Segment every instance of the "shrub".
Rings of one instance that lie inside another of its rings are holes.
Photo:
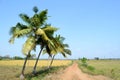
[[[87,58],[83,57],[81,60],[82,64],[82,66],[87,67],[88,66],[87,62]]]
[[[96,69],[92,66],[87,66],[87,69],[91,71],[95,70]]]

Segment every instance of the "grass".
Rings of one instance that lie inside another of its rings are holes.
[[[99,75],[97,74],[104,75],[110,77],[115,80],[120,80],[120,60],[91,60],[87,61],[87,64],[90,66],[94,68],[94,70],[91,70],[86,68],[82,66],[80,65],[82,65],[81,61],[78,61],[80,67],[83,71],[89,73],[90,74]]]
[[[33,76],[32,76],[31,72],[32,72],[35,61],[36,60],[29,60],[27,63],[25,73],[26,80],[41,80],[39,79],[45,77],[45,75],[49,74],[47,73],[52,73],[62,68],[64,68],[64,66],[66,66],[70,64],[72,62],[69,60],[56,60],[54,61],[51,69],[49,70],[45,69],[48,65],[49,64],[48,60],[39,60],[37,68],[38,74],[39,75]],[[22,66],[24,62],[24,60],[0,60],[0,80],[20,80],[19,77],[21,72]]]
[[[60,66],[56,67],[53,67],[49,69],[41,68],[43,69],[39,70],[35,76],[30,73],[28,74],[26,74],[26,79],[29,80],[41,80],[47,75],[52,74],[50,73],[55,73],[61,69],[64,69],[68,66]]]
[[[0,80],[19,80],[18,74],[19,76],[21,68],[22,67],[16,66],[11,66],[13,67],[9,66],[5,66],[1,65],[3,66],[0,65]]]

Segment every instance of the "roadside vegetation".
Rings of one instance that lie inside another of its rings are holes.
[[[82,70],[84,72],[94,75],[102,75],[107,76],[115,80],[120,80],[120,60],[87,60],[86,62],[88,66],[91,66],[89,67],[83,66],[83,64],[82,60],[78,60],[79,66]]]

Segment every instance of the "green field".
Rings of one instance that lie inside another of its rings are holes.
[[[81,66],[82,62],[81,64],[81,61],[79,61],[80,67],[83,71],[89,73],[90,74],[99,75],[97,74],[104,75],[110,77],[115,80],[120,80],[120,60],[88,60],[87,63],[88,65],[93,67],[94,69],[95,70],[91,70]]]

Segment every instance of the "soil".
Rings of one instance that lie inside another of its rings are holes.
[[[68,67],[64,70],[58,72],[47,76],[44,80],[114,80],[112,79],[111,79],[107,77],[100,75],[95,76],[87,74],[88,73],[83,73],[78,66],[77,62],[76,64],[75,62],[74,64]]]

